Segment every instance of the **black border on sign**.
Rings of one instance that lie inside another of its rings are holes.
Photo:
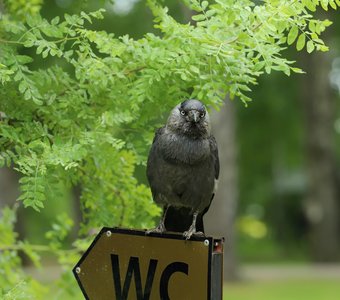
[[[172,239],[179,240],[187,240],[181,233],[170,232],[160,233],[152,233],[146,234],[146,230],[140,230],[123,228],[113,227],[114,228],[107,227],[103,227],[100,231],[96,236],[93,241],[81,257],[77,264],[76,264],[72,270],[73,273],[84,296],[86,300],[90,300],[80,280],[76,271],[77,267],[81,267],[80,266],[94,246],[102,235],[109,231],[113,233],[123,234],[127,234],[141,236],[147,236],[151,237]],[[201,242],[205,240],[209,240],[208,263],[208,269],[207,296],[207,300],[214,300],[211,297],[211,266],[213,243],[214,238],[207,236],[192,236],[188,241],[196,241]]]

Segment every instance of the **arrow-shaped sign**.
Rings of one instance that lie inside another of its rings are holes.
[[[193,237],[189,240],[185,240],[181,234],[161,234],[153,233],[145,236],[145,231],[130,230],[115,228],[103,228],[89,247],[73,270],[75,276],[86,299],[93,300],[165,300],[169,299],[174,300],[205,300],[209,299],[214,300],[222,299],[222,240],[215,240],[211,237]]]

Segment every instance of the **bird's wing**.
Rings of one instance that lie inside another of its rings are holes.
[[[161,134],[164,132],[165,126],[162,127],[157,129],[156,128],[155,135],[153,140],[153,144],[154,144]]]
[[[210,136],[209,143],[210,141],[211,156],[212,154],[214,161],[215,173],[215,177],[216,181],[219,177],[220,167],[218,152],[218,149],[216,140],[214,136]]]
[[[203,216],[205,215],[205,214],[209,209],[212,201],[215,195],[217,185],[218,177],[219,179],[220,165],[219,161],[218,148],[217,143],[215,137],[211,135],[209,139],[211,152],[212,157],[214,162],[215,176],[215,187],[213,193],[212,193],[210,202],[208,206],[198,215],[198,219],[201,225],[201,231],[204,232]]]
[[[162,134],[164,130],[164,127],[161,127],[156,130],[154,137],[149,154],[148,159],[148,166],[149,164],[149,163],[153,163],[153,159],[152,159],[155,154],[157,141]]]

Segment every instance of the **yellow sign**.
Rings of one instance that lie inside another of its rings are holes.
[[[213,251],[217,244],[211,237],[194,237],[187,241],[179,234],[161,234],[153,233],[146,236],[144,231],[131,230],[115,228],[103,228],[73,270],[75,276],[86,299],[93,300],[186,300],[219,300],[212,298],[211,289]],[[222,280],[222,276],[217,276],[218,280]],[[223,242],[219,241],[220,249]]]

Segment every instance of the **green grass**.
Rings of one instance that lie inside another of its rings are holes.
[[[223,300],[335,300],[339,299],[340,291],[340,280],[328,280],[290,280],[272,281],[250,282],[229,283],[224,286],[224,295]]]
[[[336,279],[328,280],[324,279],[324,280],[285,280],[272,281],[250,282],[229,283],[224,285],[224,295],[223,300],[338,300],[340,293],[340,280],[334,280]],[[77,294],[78,297],[74,296],[68,296],[64,295],[61,297],[57,297],[55,293],[50,295],[49,299],[67,300],[84,299],[81,294],[80,289]],[[178,300],[182,299],[174,299]]]

